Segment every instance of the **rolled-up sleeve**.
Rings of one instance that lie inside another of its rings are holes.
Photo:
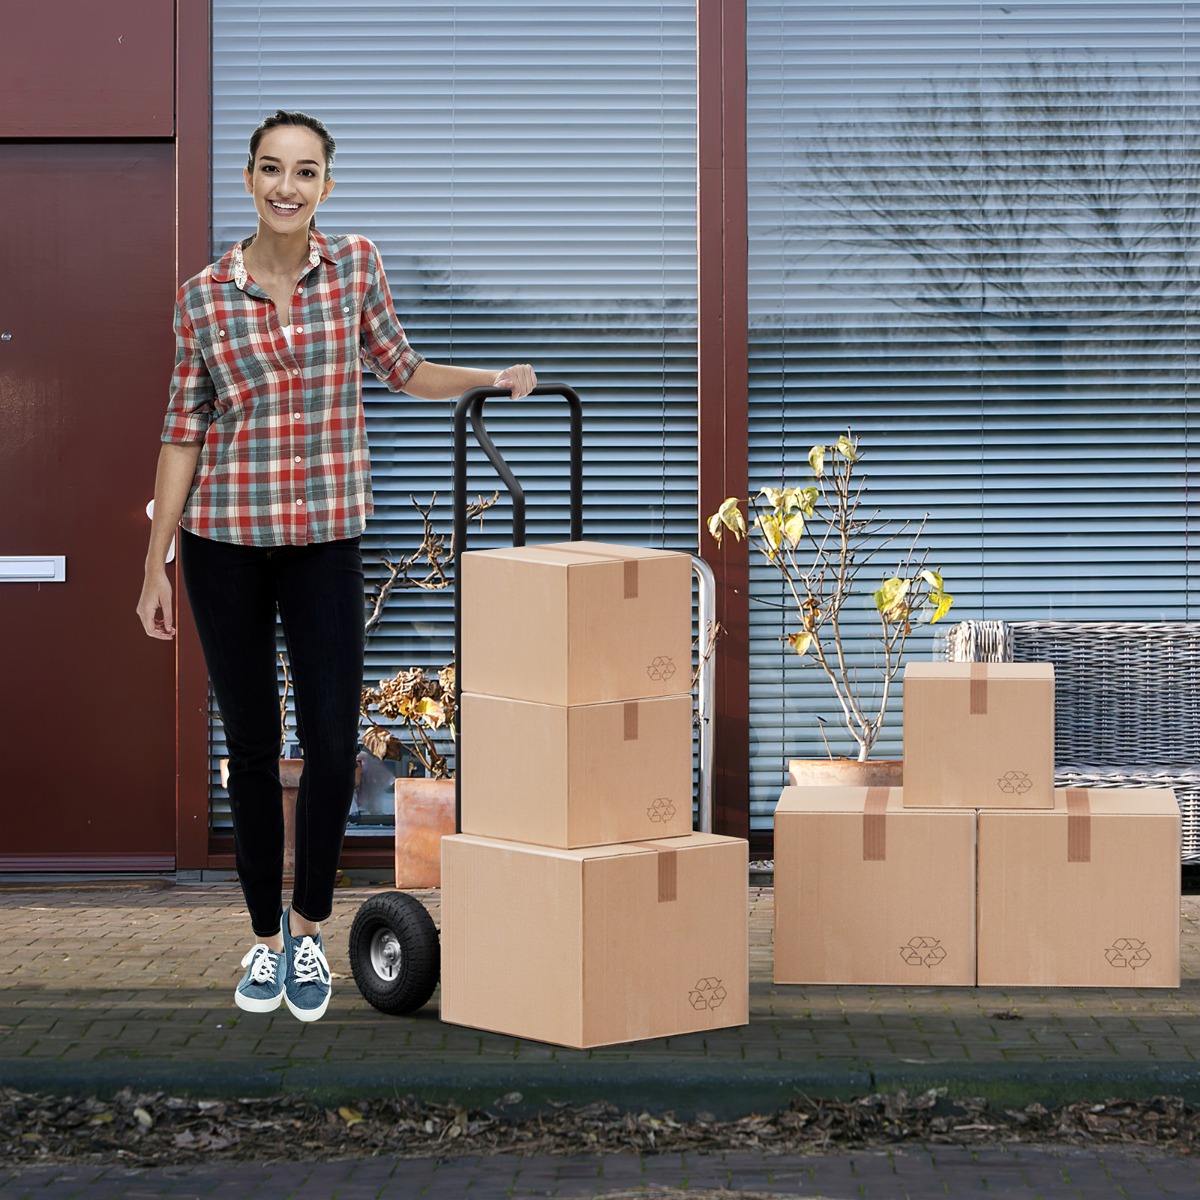
[[[363,363],[392,391],[401,391],[424,357],[411,347],[396,316],[383,268],[376,247],[367,241],[368,259],[366,285],[360,327],[360,348]]]
[[[180,301],[176,306],[174,326],[176,341],[176,360],[171,382],[170,399],[161,437],[162,442],[179,443],[203,442],[215,413],[215,387],[205,364],[197,338]]]

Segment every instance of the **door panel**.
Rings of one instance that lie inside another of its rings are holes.
[[[10,336],[0,342],[0,555],[65,554],[65,583],[0,583],[0,869],[171,869],[175,850],[175,647],[146,638],[135,615],[149,526],[146,515],[173,357],[172,321],[175,205],[173,147],[169,144],[55,144],[0,144],[5,219],[0,227],[0,331]]]
[[[171,137],[174,121],[175,5],[167,0],[77,0],[67,6],[23,3],[17,0],[4,5],[0,30],[0,79],[4,80],[6,102],[0,106],[0,138],[118,137],[129,138]]]

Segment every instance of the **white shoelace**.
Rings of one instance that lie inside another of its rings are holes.
[[[322,950],[310,936],[304,936],[295,950],[292,967],[292,977],[298,984],[318,982],[325,985],[330,984],[331,978],[327,961]]]
[[[265,943],[256,943],[244,957],[241,963],[243,967],[251,966],[250,981],[257,984],[274,984],[276,980],[276,961],[275,954]]]

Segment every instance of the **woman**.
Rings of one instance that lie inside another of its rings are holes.
[[[178,524],[182,572],[227,739],[236,861],[254,937],[234,999],[247,1012],[273,1011],[283,1001],[302,1022],[319,1019],[329,1003],[330,977],[319,926],[330,915],[337,862],[354,789],[363,662],[364,593],[359,538],[373,505],[361,397],[361,359],[391,389],[426,399],[450,399],[475,386],[505,387],[518,399],[536,386],[534,371],[525,363],[497,372],[430,363],[410,347],[397,320],[377,250],[362,236],[323,236],[313,225],[317,209],[333,190],[334,141],[321,122],[303,113],[279,111],[253,131],[244,178],[257,212],[257,232],[180,288],[175,315],[177,354],[155,483],[154,514],[138,614],[149,637],[173,639],[173,598],[164,563]],[[288,910],[282,912],[283,818],[277,763],[280,740],[275,634],[277,611],[287,642],[304,767],[297,798],[295,887]]]

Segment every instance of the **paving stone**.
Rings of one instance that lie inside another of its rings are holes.
[[[1195,1023],[1200,1014],[1200,899],[1187,895],[1182,909],[1184,985],[1178,989],[983,989],[784,986],[771,981],[772,888],[750,887],[751,1022],[745,1027],[580,1052],[444,1024],[437,1019],[436,999],[416,1017],[388,1018],[368,1006],[352,984],[345,942],[356,909],[374,890],[339,888],[325,940],[336,977],[330,1012],[317,1025],[301,1026],[288,1013],[242,1014],[231,999],[249,934],[239,888],[229,882],[166,887],[38,888],[0,891],[6,953],[0,968],[0,1079],[94,1081],[116,1087],[124,1081],[169,1080],[186,1089],[218,1086],[223,1068],[234,1081],[261,1077],[327,1087],[403,1087],[409,1077],[426,1086],[493,1088],[499,1094],[527,1085],[570,1097],[570,1079],[591,1080],[591,1099],[606,1079],[640,1081],[669,1097],[673,1073],[701,1090],[701,1078],[732,1104],[747,1079],[758,1079],[746,1102],[794,1086],[819,1090],[938,1072],[977,1089],[1031,1069],[1096,1087],[1134,1071],[1147,1087],[1161,1068],[1176,1086],[1200,1088]],[[436,890],[417,893],[437,920],[441,902]]]

